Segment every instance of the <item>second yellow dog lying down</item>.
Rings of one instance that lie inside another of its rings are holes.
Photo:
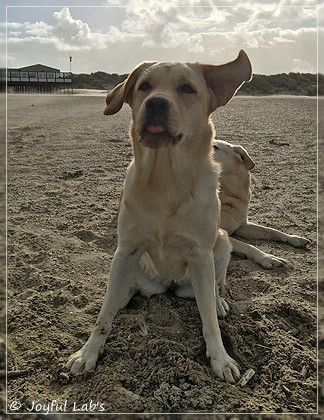
[[[233,145],[224,141],[213,141],[214,159],[221,164],[220,190],[219,195],[221,202],[221,222],[220,226],[227,231],[230,235],[235,234],[247,239],[264,239],[288,243],[295,247],[299,248],[304,247],[310,243],[309,239],[295,235],[287,234],[276,229],[252,223],[248,221],[248,209],[251,195],[250,188],[250,173],[255,165],[248,153],[241,145]],[[256,247],[231,237],[230,241],[233,247],[233,252],[242,254],[256,262],[266,269],[270,269],[284,265],[286,261],[273,255],[265,253]]]

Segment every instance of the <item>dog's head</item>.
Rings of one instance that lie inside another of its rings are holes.
[[[240,146],[241,145],[236,146],[224,141],[217,140],[213,142],[213,156],[215,160],[221,164],[223,173],[232,172],[239,173],[239,168],[244,167],[248,172],[254,168],[255,164],[244,147]]]
[[[249,81],[252,76],[251,64],[245,52],[241,50],[238,56],[234,61],[221,65],[207,65],[196,63],[167,63],[149,62],[143,63],[134,70],[123,83],[118,85],[108,93],[106,100],[107,105],[104,114],[109,115],[116,113],[120,110],[124,102],[128,103],[132,108],[133,128],[140,142],[145,146],[156,149],[164,146],[175,145],[189,137],[197,137],[208,124],[209,115],[218,107],[225,105],[234,95],[237,90],[245,81]]]

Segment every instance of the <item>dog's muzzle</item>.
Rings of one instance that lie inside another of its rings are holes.
[[[170,127],[170,111],[171,105],[167,98],[160,96],[154,96],[147,99],[144,105],[145,111],[145,115],[144,120],[140,128],[140,141],[147,147],[156,149],[170,145],[176,145],[181,139],[183,134],[175,134]]]

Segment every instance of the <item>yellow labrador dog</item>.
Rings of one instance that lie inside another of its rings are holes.
[[[83,347],[71,356],[67,364],[73,374],[94,369],[112,327],[113,320],[118,310],[123,307],[138,289],[148,295],[165,292],[170,286],[178,288],[178,296],[194,295],[201,315],[207,354],[211,362],[211,366],[217,377],[230,383],[236,382],[241,377],[237,364],[228,354],[223,345],[217,314],[224,315],[228,309],[226,302],[219,296],[219,286],[224,283],[231,247],[226,232],[219,229],[220,215],[220,204],[218,194],[219,164],[213,160],[211,144],[214,136],[213,125],[209,117],[216,108],[225,105],[233,96],[238,88],[252,77],[251,63],[242,49],[236,59],[223,65],[206,65],[195,63],[143,63],[132,72],[127,79],[107,94],[105,115],[117,113],[125,102],[132,108],[131,136],[134,158],[128,169],[120,204],[118,223],[118,246],[113,259],[108,283],[102,307],[90,337]]]
[[[248,221],[248,210],[250,199],[250,171],[256,166],[248,153],[242,146],[236,146],[224,141],[214,141],[213,145],[214,153],[214,159],[221,164],[221,172],[219,196],[221,201],[221,222],[220,226],[224,229],[231,235],[234,233],[246,239],[265,239],[288,243],[295,247],[304,247],[310,243],[308,239],[298,236],[285,233],[275,229],[255,224]],[[273,255],[268,254],[253,246],[233,238],[229,238],[233,248],[233,252],[245,255],[248,258],[253,260],[266,269],[270,269],[284,265],[286,261]]]

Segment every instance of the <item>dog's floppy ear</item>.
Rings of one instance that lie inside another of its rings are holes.
[[[250,81],[252,77],[252,67],[249,59],[246,53],[242,49],[235,60],[222,65],[208,65],[200,64],[200,67],[208,88],[212,91],[211,110],[212,113],[216,108],[224,105],[233,97],[235,93],[242,84],[247,81]]]
[[[121,108],[124,102],[124,95],[126,80],[125,81],[117,85],[115,88],[108,92],[106,99],[106,103],[107,105],[104,111],[104,115],[111,115],[117,113]]]
[[[125,81],[117,85],[115,88],[108,92],[106,99],[106,103],[107,105],[104,111],[104,115],[111,115],[117,113],[122,107],[124,102],[130,104],[134,87],[137,79],[141,71],[151,66],[154,62],[144,62],[131,72]]]
[[[234,150],[235,155],[239,158],[241,162],[243,162],[246,167],[248,170],[252,170],[254,168],[255,164],[253,160],[251,158],[246,150],[241,146],[234,146],[233,150]]]

